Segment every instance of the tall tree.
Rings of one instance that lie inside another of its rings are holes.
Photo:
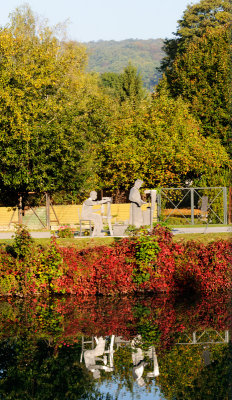
[[[202,134],[207,137],[208,136],[219,138],[228,151],[230,146],[229,140],[231,133],[230,117],[231,113],[231,70],[230,66],[231,60],[231,5],[229,1],[225,0],[202,0],[198,3],[187,7],[182,19],[180,20],[175,39],[166,40],[164,48],[166,55],[163,61],[162,66],[165,76],[170,94],[175,98],[181,95],[190,105],[190,110],[196,118],[202,122]]]
[[[120,85],[119,94],[120,100],[121,102],[125,101],[129,101],[132,105],[136,106],[143,98],[145,94],[145,92],[143,88],[142,80],[136,68],[130,62],[124,69],[122,73],[121,75],[120,73]]]
[[[45,26],[40,27],[28,6],[17,9],[11,16],[11,25],[0,30],[0,51],[1,55],[0,66],[0,155],[1,159],[0,180],[0,188],[2,196],[7,193],[14,202],[19,192],[38,191],[47,191],[54,192],[62,189],[75,191],[88,187],[94,174],[94,153],[91,149],[91,143],[82,122],[86,111],[86,99],[92,90],[92,85],[97,86],[90,77],[85,74],[86,53],[84,48],[72,42],[60,42],[49,27]]]
[[[149,108],[133,110],[124,107],[123,113],[111,128],[111,133],[102,144],[102,151],[103,157],[100,172],[104,188],[122,191],[129,188],[136,178],[141,177],[148,187],[176,187],[185,185],[185,179],[191,179],[196,184],[200,184],[203,179],[205,184],[210,185],[213,181],[215,185],[225,184],[226,178],[225,171],[228,167],[229,160],[226,151],[217,139],[205,138],[200,134],[200,124],[189,111],[189,107],[180,97],[176,100],[163,93],[154,97]]]
[[[161,63],[161,71],[166,72],[170,69],[177,53],[185,52],[185,46],[190,41],[194,41],[195,39],[203,36],[208,28],[216,28],[220,26],[227,25],[231,22],[231,14],[232,8],[230,0],[201,0],[195,4],[188,5],[183,15],[182,19],[179,20],[177,30],[174,34],[175,38],[165,40],[163,49],[166,54]]]

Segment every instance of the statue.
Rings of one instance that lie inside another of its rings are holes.
[[[129,200],[131,203],[130,212],[129,225],[133,225],[137,228],[139,228],[142,224],[143,226],[143,216],[141,208],[142,204],[146,204],[146,202],[141,199],[141,196],[139,190],[143,183],[143,181],[139,179],[137,179],[134,184],[134,185],[131,189],[129,195]]]
[[[103,204],[109,201],[108,198],[103,198],[103,200],[97,201],[97,192],[95,191],[91,191],[90,196],[87,200],[85,200],[82,206],[82,210],[81,219],[86,220],[90,220],[94,222],[94,228],[92,237],[93,236],[104,236],[103,227],[103,220],[101,215],[97,214],[97,213],[100,209],[101,208],[93,210],[93,206],[97,204]]]
[[[93,377],[96,379],[100,378],[100,370],[104,370],[106,372],[112,372],[113,370],[113,363],[111,362],[109,367],[107,364],[107,357],[104,353],[112,353],[113,355],[112,351],[106,351],[105,349],[106,343],[106,339],[102,338],[104,337],[98,337],[100,338],[95,337],[96,345],[94,349],[84,351],[84,359],[87,369],[93,373]],[[97,364],[97,361],[102,361],[104,365],[101,365]],[[114,335],[113,336],[111,342],[111,347],[113,347]],[[103,356],[103,358],[100,357]]]

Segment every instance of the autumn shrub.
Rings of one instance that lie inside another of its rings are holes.
[[[155,268],[155,264],[160,248],[158,244],[156,235],[151,235],[147,229],[143,228],[139,232],[136,238],[135,243],[135,247],[136,251],[135,254],[136,268],[133,269],[133,278],[134,282],[140,284],[149,281],[151,275],[150,273],[150,269]]]
[[[68,226],[63,226],[59,228],[58,233],[58,237],[61,238],[69,238],[73,237],[73,233],[72,229]]]
[[[87,295],[94,294],[110,295],[115,294],[132,292],[135,288],[132,278],[133,262],[132,264],[131,254],[133,251],[131,247],[131,242],[127,239],[123,239],[123,241],[113,247],[101,246],[78,251],[74,247],[60,249],[64,261],[68,268],[65,276],[61,277],[59,281],[59,285],[72,294],[83,294]]]
[[[16,224],[16,229],[14,238],[12,246],[7,246],[8,252],[9,252],[15,257],[20,259],[24,259],[26,256],[30,254],[31,248],[34,241],[31,236],[27,229],[24,225],[18,224],[17,226]]]
[[[140,230],[137,235],[130,238],[125,238],[115,243],[111,246],[101,246],[79,250],[74,247],[59,247],[54,238],[46,248],[29,245],[30,253],[24,249],[24,244],[20,245],[21,253],[17,256],[3,247],[0,252],[0,295],[17,295],[24,296],[56,293],[87,296],[92,295],[117,295],[138,292],[192,293],[190,292],[210,293],[231,288],[232,265],[232,244],[228,241],[218,241],[205,245],[195,241],[175,243],[172,238],[172,234],[168,228],[158,225],[151,231]]]
[[[181,254],[177,257],[174,275],[174,289],[180,291],[192,290],[204,293],[208,293],[212,291],[224,290],[231,289],[232,263],[232,246],[230,241],[219,241],[210,243],[206,245],[198,242],[191,241],[183,244]]]

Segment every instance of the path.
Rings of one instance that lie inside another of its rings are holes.
[[[191,227],[185,226],[187,227],[179,228],[173,228],[172,231],[174,235],[179,234],[183,234],[200,233],[204,234],[211,233],[231,233],[232,235],[232,226],[212,227],[208,226],[204,227]],[[30,232],[31,236],[34,238],[49,238],[53,235],[48,231],[38,231],[36,232]],[[12,236],[14,236],[14,232],[0,232],[0,239],[12,239]],[[89,236],[85,236],[87,237],[80,237],[83,238],[88,238],[89,240]],[[79,235],[78,237],[75,238],[79,238]]]
[[[173,228],[172,231],[174,235],[177,234],[182,234],[201,233],[232,233],[232,226],[213,227],[208,226],[204,227],[186,227],[188,226],[181,228]]]

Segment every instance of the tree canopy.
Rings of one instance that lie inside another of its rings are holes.
[[[179,25],[174,39],[166,40],[164,47],[166,55],[162,63],[162,70],[164,71],[168,89],[170,94],[175,98],[180,96],[190,104],[190,110],[194,116],[202,122],[201,133],[207,137],[219,138],[229,153],[231,130],[231,14],[231,3],[226,0],[202,0],[198,3],[187,7],[182,19],[179,21]]]
[[[229,49],[230,35],[228,20],[228,10],[213,12],[215,25],[205,24],[204,34],[187,35],[186,26],[194,32],[196,27],[204,24],[194,7],[188,8],[181,23],[177,39],[169,43],[175,50],[175,56],[165,69],[165,75],[153,95],[144,92],[141,77],[136,67],[129,63],[121,73],[106,73],[102,75],[87,72],[87,53],[84,47],[72,41],[59,39],[57,33],[36,17],[28,6],[21,6],[12,13],[9,25],[0,29],[0,155],[1,159],[0,180],[1,200],[10,205],[15,205],[19,194],[47,192],[57,196],[61,193],[69,193],[69,197],[82,199],[88,191],[95,189],[106,189],[113,193],[127,190],[138,177],[142,178],[149,187],[182,185],[189,178],[198,184],[228,185],[229,158],[224,147],[228,148],[230,132],[230,76],[228,72],[230,67]],[[207,20],[209,1],[203,0],[199,3],[204,7]],[[215,10],[220,2],[215,0],[212,4]],[[189,26],[192,12],[194,29]],[[228,1],[222,1],[223,7]]]
[[[2,193],[6,191],[11,192],[11,197],[19,192],[38,191],[58,191],[65,186],[67,190],[79,190],[88,180],[92,174],[93,152],[87,153],[91,147],[87,134],[81,122],[86,111],[86,105],[93,91],[92,86],[98,86],[84,72],[86,61],[86,54],[85,49],[72,42],[60,42],[47,26],[39,28],[33,15],[29,8],[24,7],[16,10],[11,17],[11,26],[1,29],[0,36],[1,69],[0,78],[0,108],[1,112],[0,127],[0,146],[1,160],[0,185]]]
[[[209,28],[216,28],[220,26],[227,25],[231,22],[231,14],[232,8],[230,0],[200,0],[198,3],[189,5],[187,7],[183,14],[183,16],[178,22],[177,31],[174,33],[175,37],[174,39],[165,39],[163,48],[165,55],[161,62],[161,70],[165,71],[170,68],[177,54],[177,53],[184,52],[184,47],[190,40],[193,41],[198,37],[198,38],[203,36]]]
[[[224,148],[220,145],[220,141],[215,139],[202,137],[200,133],[200,124],[191,114],[188,107],[180,97],[176,100],[164,94],[156,95],[144,114],[144,108],[133,110],[127,108],[112,129],[111,133],[104,141],[102,148],[103,157],[101,167],[101,178],[104,187],[127,189],[138,176],[142,178],[148,187],[167,186],[182,186],[187,178],[200,182],[202,176],[206,177],[207,184],[210,185],[210,179],[215,175],[214,183],[220,185],[223,180],[223,170],[227,168],[229,163],[229,158]]]

